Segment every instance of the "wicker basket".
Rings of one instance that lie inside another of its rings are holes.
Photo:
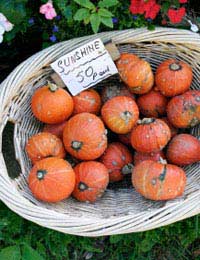
[[[21,172],[19,177],[13,180],[8,175],[2,152],[2,141],[1,143],[0,166],[0,199],[11,209],[23,217],[40,225],[66,233],[85,236],[96,236],[127,233],[147,230],[166,225],[194,215],[200,213],[200,164],[197,163],[185,168],[187,173],[188,180],[185,192],[183,196],[174,200],[168,201],[155,202],[145,199],[137,193],[130,187],[118,187],[107,189],[103,198],[94,204],[76,202],[73,198],[54,204],[42,203],[34,198],[28,188],[26,180],[31,166],[24,149],[27,138],[40,130],[41,125],[36,121],[31,112],[30,107],[30,100],[34,90],[44,84],[52,71],[49,65],[51,63],[61,56],[75,48],[95,38],[100,37],[104,42],[111,39],[118,45],[120,52],[126,51],[135,53],[146,60],[150,62],[154,71],[158,64],[165,59],[171,57],[183,60],[190,64],[193,68],[194,77],[191,89],[200,89],[200,39],[199,35],[185,30],[180,30],[165,28],[158,28],[154,31],[149,31],[145,29],[118,31],[113,31],[71,40],[56,44],[34,55],[18,66],[4,81],[1,85],[0,102],[0,133],[2,139],[2,133],[7,121],[11,121],[15,123],[14,139],[16,158],[19,162],[21,167]],[[200,136],[200,126],[191,129],[191,133],[196,136]],[[106,81],[117,80],[113,77]]]

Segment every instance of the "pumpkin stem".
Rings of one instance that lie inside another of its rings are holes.
[[[166,176],[167,170],[167,169],[166,165],[164,165],[162,173],[159,175],[159,179],[160,181],[164,181]]]
[[[167,163],[166,159],[165,161],[161,156],[159,159],[159,162],[164,165],[168,164]]]
[[[79,151],[81,148],[83,144],[83,142],[77,141],[72,141],[71,144],[71,148],[77,151]]]
[[[124,166],[123,167],[121,171],[121,172],[123,175],[130,174],[131,173],[133,168],[133,164],[129,163]]]
[[[46,170],[38,170],[36,174],[37,174],[38,181],[39,180],[45,179],[44,178],[44,177],[47,172]]]
[[[121,113],[121,117],[125,122],[125,124],[128,124],[131,117],[132,117],[132,113],[128,111],[125,111]]]
[[[78,188],[80,191],[84,191],[88,189],[89,188],[88,185],[87,185],[83,182],[79,182]]]
[[[58,88],[59,87],[55,84],[49,81],[47,81],[47,86],[48,84],[49,89],[51,92],[55,92]]]
[[[182,68],[182,66],[177,62],[175,63],[173,63],[169,65],[170,70],[175,71],[181,70]]]
[[[143,124],[141,125],[150,124],[154,122],[155,122],[156,119],[154,118],[143,118],[142,120],[138,120],[137,123],[138,124]]]

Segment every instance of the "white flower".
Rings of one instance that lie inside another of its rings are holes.
[[[5,14],[0,13],[0,23],[4,28],[6,32],[7,30],[7,32],[11,30],[12,30],[14,25],[8,21],[8,19],[3,15]]]
[[[3,35],[5,31],[5,29],[0,23],[0,43],[2,43],[3,39]]]

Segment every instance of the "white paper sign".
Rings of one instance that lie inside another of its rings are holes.
[[[72,94],[72,95],[76,95],[82,91],[93,86],[112,75],[118,73],[118,71],[111,57],[100,39],[96,39],[72,51],[61,57],[53,63],[52,62],[51,66],[59,75]]]

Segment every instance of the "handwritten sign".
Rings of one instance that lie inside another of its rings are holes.
[[[118,71],[111,57],[100,39],[96,39],[72,51],[61,57],[50,65],[54,70],[61,78],[72,94],[72,95],[76,95],[82,91],[93,86],[112,75],[118,73]]]

